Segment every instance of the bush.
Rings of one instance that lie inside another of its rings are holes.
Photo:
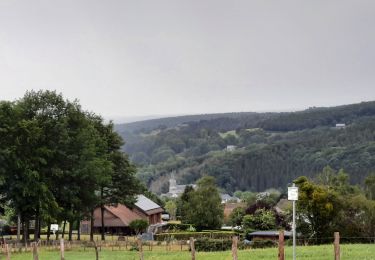
[[[137,233],[135,234],[138,234],[144,231],[148,226],[148,221],[143,219],[137,219],[130,222],[129,227]]]
[[[157,234],[154,236],[155,240],[159,241],[180,240],[189,240],[191,236],[192,237],[196,239],[202,238],[223,239],[227,239],[237,234],[235,232],[229,231],[224,232],[220,231],[212,232],[207,231],[205,232],[185,232],[167,233]]]
[[[232,241],[228,239],[216,239],[204,238],[200,238],[195,241],[195,249],[198,251],[223,251],[230,250],[232,245]]]
[[[183,224],[173,223],[169,223],[167,224],[167,228],[168,230],[181,231],[188,231],[192,228],[194,228],[194,225],[190,224]]]

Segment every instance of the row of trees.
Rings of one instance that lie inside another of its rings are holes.
[[[301,238],[311,243],[322,243],[331,241],[332,232],[340,231],[340,235],[351,242],[370,241],[375,237],[375,199],[374,195],[375,187],[375,174],[367,175],[364,188],[349,183],[349,175],[342,170],[337,172],[327,165],[314,179],[310,179],[304,176],[299,177],[294,181],[299,188],[299,198],[297,202],[297,232]],[[239,207],[233,210],[229,218],[229,223],[234,226],[241,226],[243,230],[246,234],[253,231],[283,229],[290,230],[292,210],[290,204],[279,203],[276,211],[276,206],[277,200],[272,199],[270,195],[262,198],[257,198],[245,207]],[[279,207],[284,207],[281,211]]]
[[[140,192],[143,188],[135,177],[135,168],[129,161],[126,155],[122,153],[120,149],[123,143],[121,138],[113,129],[112,123],[105,123],[101,117],[83,110],[77,101],[72,102],[63,98],[61,94],[49,91],[27,92],[24,97],[14,102],[0,102],[0,130],[2,138],[0,140],[0,186],[1,204],[14,211],[20,219],[23,227],[24,240],[29,238],[28,227],[31,219],[35,221],[34,238],[39,237],[42,224],[50,227],[50,223],[59,223],[68,221],[70,223],[69,238],[71,240],[73,223],[79,222],[85,218],[91,218],[94,207],[118,203],[131,204],[135,199],[134,195]]]
[[[299,189],[299,199],[297,203],[297,221],[299,232],[308,238],[312,238],[319,243],[326,241],[331,236],[334,231],[340,231],[340,235],[345,238],[354,238],[373,239],[375,236],[375,201],[372,194],[375,188],[375,174],[369,175],[366,179],[365,189],[349,184],[349,175],[342,170],[337,172],[329,167],[325,167],[323,171],[313,180],[307,178],[303,176],[296,179],[295,182]]]

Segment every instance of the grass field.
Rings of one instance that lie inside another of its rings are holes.
[[[345,245],[341,245],[341,260],[375,260],[375,244],[349,244]],[[297,259],[328,260],[333,259],[333,245],[324,245],[322,246],[315,246],[297,247]],[[178,252],[146,251],[144,254],[146,260],[179,260],[191,260],[190,253],[186,251]],[[257,259],[272,260],[277,259],[277,248],[270,248],[266,249],[259,249],[239,251],[239,259]],[[100,252],[100,260],[139,260],[138,252],[134,251],[111,251],[110,249],[106,249]],[[93,249],[84,251],[75,249],[74,251],[69,251],[65,252],[65,260],[95,260],[95,253]],[[201,253],[197,253],[196,259],[209,260],[231,260],[231,251],[224,251],[226,252]],[[60,260],[59,251],[46,251],[42,249],[39,254],[41,260]],[[11,260],[28,260],[32,259],[32,255],[29,251],[28,253],[17,253],[12,255]],[[286,259],[292,259],[292,252],[290,247],[286,247]]]

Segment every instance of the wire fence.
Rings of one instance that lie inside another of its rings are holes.
[[[70,241],[64,240],[64,246],[66,251],[73,250],[81,250],[85,251],[94,250],[96,244],[99,250],[109,250],[113,251],[130,250],[130,251],[139,249],[139,242],[137,237],[120,237],[120,239],[114,240],[95,240],[95,242],[83,240],[81,241],[74,240]],[[141,241],[142,245],[144,251],[190,251],[190,240],[175,240],[169,239],[162,241]],[[260,247],[264,244],[264,247],[278,247],[278,239],[255,239],[251,242],[240,239],[238,246],[238,250],[243,250]],[[11,252],[27,252],[32,250],[32,243],[35,241],[27,241],[27,243],[20,243],[15,240],[9,240],[11,239],[1,241],[1,247],[4,252],[6,244]],[[298,237],[296,240],[298,246],[303,246],[325,244],[332,244],[334,240],[333,236],[331,237],[310,238],[304,237]],[[344,237],[340,237],[340,244],[375,244],[375,237]],[[225,238],[223,239],[210,239],[216,243],[206,251],[223,251],[228,250],[228,244],[231,245],[232,238]],[[38,248],[42,248],[47,251],[60,250],[60,240],[37,240]],[[285,246],[292,246],[292,239],[285,239]],[[258,244],[255,241],[265,242]],[[265,243],[267,241],[270,243]]]

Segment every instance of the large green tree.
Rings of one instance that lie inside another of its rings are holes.
[[[126,155],[119,151],[123,140],[114,132],[112,123],[107,124],[97,115],[83,111],[78,102],[65,100],[62,95],[52,91],[31,91],[26,93],[24,97],[14,102],[0,102],[0,131],[2,135],[0,142],[0,189],[2,201],[10,205],[21,218],[24,226],[24,239],[28,238],[28,224],[33,218],[35,222],[35,238],[39,237],[40,223],[49,224],[53,222],[69,221],[71,228],[74,222],[79,222],[82,218],[87,217],[96,205],[106,203],[120,203],[131,202],[142,187],[135,178],[135,168],[129,161]],[[72,228],[69,229],[69,239],[71,239]]]
[[[305,235],[308,234],[316,239],[318,243],[322,242],[322,238],[331,237],[335,227],[335,221],[338,216],[341,209],[343,208],[337,192],[322,185],[319,185],[307,179],[307,178],[303,176],[296,179],[295,183],[299,188],[299,200],[297,201],[298,225],[301,230]]]
[[[182,219],[186,223],[194,224],[197,230],[208,229],[216,229],[221,228],[223,221],[223,207],[217,186],[213,177],[209,176],[206,176],[198,180],[196,190],[192,191],[189,199],[186,205],[187,205],[186,219]]]

